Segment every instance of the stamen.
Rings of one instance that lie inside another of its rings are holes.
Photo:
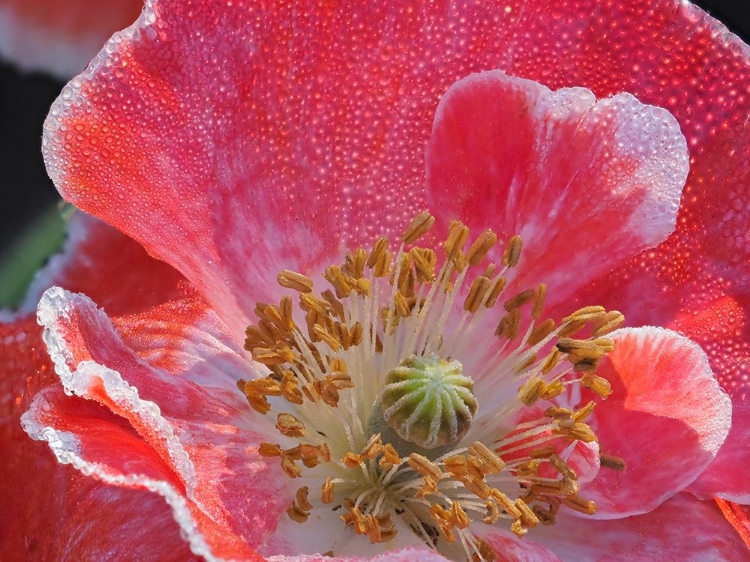
[[[407,229],[402,236],[402,239],[405,244],[412,244],[429,231],[432,227],[434,225],[435,219],[429,212],[423,211],[414,218]]]
[[[313,283],[311,279],[301,274],[287,270],[283,270],[277,275],[277,280],[280,285],[287,288],[304,293],[310,293],[313,288]]]
[[[502,260],[503,265],[510,267],[515,267],[519,261],[522,248],[522,240],[520,236],[516,235],[511,238],[508,242]]]
[[[504,525],[520,538],[539,524],[552,525],[568,508],[588,515],[596,512],[596,504],[580,496],[578,476],[566,457],[571,441],[592,442],[598,438],[587,421],[596,402],[574,409],[555,404],[559,396],[580,396],[574,385],[590,390],[603,400],[613,392],[608,381],[595,373],[598,364],[615,346],[606,335],[623,323],[623,314],[596,306],[581,308],[558,323],[542,317],[548,288],[544,283],[503,298],[503,310],[495,308],[506,287],[508,269],[519,265],[522,247],[520,235],[507,240],[500,263],[484,263],[499,239],[492,230],[483,231],[469,246],[470,229],[458,220],[450,223],[444,244],[445,260],[438,267],[436,250],[415,245],[435,225],[435,217],[424,211],[405,229],[399,249],[391,253],[387,237],[376,239],[370,251],[358,247],[346,252],[341,263],[328,265],[323,272],[328,287],[317,292],[310,277],[286,269],[278,274],[278,283],[296,294],[284,296],[277,304],[256,303],[257,324],[246,329],[245,347],[267,372],[263,378],[237,381],[251,408],[264,416],[273,409],[282,444],[261,442],[257,454],[278,463],[289,478],[319,479],[320,494],[310,499],[307,486],[299,487],[287,512],[292,521],[311,524],[309,515],[315,506],[316,520],[338,510],[346,528],[374,543],[391,541],[397,534],[393,518],[398,516],[430,547],[452,557],[462,549],[468,561],[490,562],[496,554],[471,531],[477,525]],[[517,423],[522,408],[546,402],[544,416]],[[480,382],[490,404],[479,422],[475,380]],[[625,464],[622,459],[600,454],[601,466],[623,471]],[[493,428],[504,428],[488,441],[476,440]],[[490,322],[497,322],[494,341],[491,334]]]

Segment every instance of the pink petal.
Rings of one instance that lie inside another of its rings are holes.
[[[750,370],[750,339],[747,335],[750,328],[750,319],[739,299],[727,296],[708,302],[697,302],[695,314],[683,313],[674,320],[675,328],[689,336],[701,345],[708,355],[714,370],[719,372],[719,377],[723,387],[733,399],[733,419],[731,431],[715,460],[711,464],[691,486],[690,491],[705,499],[718,495],[741,503],[750,504],[750,487],[747,482],[745,467],[750,463],[750,449],[747,445],[750,441],[750,401],[748,397],[748,374]]]
[[[77,210],[67,222],[67,236],[63,251],[56,255],[37,273],[20,309],[21,315],[35,312],[39,301],[45,291],[52,286],[61,286],[71,291],[84,293],[93,299],[111,315],[133,314],[150,308],[166,301],[177,300],[195,292],[179,273],[166,264],[150,257],[140,245],[108,225]]]
[[[699,501],[689,494],[682,493],[675,496],[650,513],[611,521],[591,521],[574,517],[559,518],[555,525],[545,528],[535,538],[545,546],[559,555],[562,560],[573,562],[628,562],[634,560],[659,560],[679,562],[738,561],[747,560],[747,548],[713,503]]]
[[[430,204],[445,221],[457,216],[465,217],[468,225],[478,229],[493,228],[504,240],[517,233],[523,237],[524,248],[516,282],[525,287],[546,282],[553,302],[561,302],[587,281],[606,272],[641,249],[657,244],[672,232],[683,185],[688,171],[687,146],[676,121],[663,109],[643,105],[627,93],[597,102],[591,92],[580,87],[552,92],[540,84],[494,71],[471,75],[451,87],[440,102],[427,152],[427,187]]]
[[[141,491],[106,486],[70,468],[59,465],[47,446],[31,441],[21,428],[19,418],[39,389],[52,384],[56,378],[40,337],[41,331],[34,318],[30,317],[11,324],[0,324],[0,472],[3,476],[0,486],[0,548],[6,561],[81,560],[100,560],[114,552],[127,559],[176,561],[193,560],[186,543],[181,538],[168,508],[160,498]],[[143,517],[151,523],[142,525]]]
[[[241,346],[235,342],[235,337],[199,295],[185,289],[182,298],[174,298],[142,312],[116,318],[113,322],[127,347],[137,353],[140,358],[159,370],[187,379],[205,388],[209,387],[236,395],[237,391],[237,382],[247,371],[250,358]]]
[[[92,401],[66,397],[60,389],[50,388],[39,393],[22,419],[23,427],[32,438],[47,441],[60,464],[69,464],[87,475],[92,475],[108,484],[144,489],[162,495],[172,509],[174,517],[194,553],[202,556],[247,559],[258,558],[241,539],[232,533],[224,522],[218,522],[187,501],[186,492],[180,479],[159,457],[157,452],[139,436],[127,422]],[[141,521],[141,513],[136,516]]]
[[[143,5],[143,0],[112,0],[105,2],[94,0],[70,0],[63,3],[56,0],[0,0],[0,55],[25,70],[34,71],[41,70],[66,79],[82,71],[88,62],[102,47],[112,33],[129,25],[136,19]]]
[[[50,437],[41,428],[51,424],[38,421],[44,410],[40,407],[30,414],[29,431],[36,438],[48,439],[59,458],[76,463],[86,470],[103,462],[109,467],[100,477],[106,481],[147,488],[162,494],[174,509],[176,518],[192,541],[193,550],[203,553],[199,543],[219,557],[229,548],[246,552],[248,547],[260,545],[288,506],[288,482],[276,465],[271,466],[258,457],[256,447],[263,436],[256,430],[269,431],[263,417],[248,415],[248,408],[236,391],[198,386],[189,380],[204,378],[200,372],[178,377],[147,364],[126,346],[106,316],[84,297],[51,288],[40,302],[39,318],[45,329],[45,340],[66,391],[101,404],[107,410],[127,421],[128,438],[142,440],[137,466],[118,453],[108,455],[105,447],[96,446],[99,432],[89,430],[96,421],[70,422],[82,407],[58,404],[55,409],[58,430]],[[191,370],[206,368],[200,363],[216,361],[221,366],[226,349],[219,345],[214,356],[207,356],[209,348],[202,340],[192,356],[198,358]],[[151,310],[148,314],[170,314],[168,306]],[[233,373],[237,378],[254,376],[246,369]],[[87,421],[93,414],[86,410],[82,415]],[[59,438],[60,431],[71,433],[70,437]],[[147,484],[138,479],[146,473]],[[162,465],[173,475],[165,474]],[[194,330],[202,325],[197,321]]]
[[[731,422],[731,403],[714,378],[704,352],[696,344],[674,332],[658,328],[623,329],[613,333],[615,347],[598,369],[598,374],[608,379],[612,387],[613,394],[596,408],[594,428],[597,433],[602,453],[616,456],[625,460],[627,467],[622,473],[602,468],[597,477],[584,488],[583,494],[598,504],[597,518],[618,518],[650,511],[694,481],[713,459],[727,436]]]
[[[601,28],[582,31],[587,48],[563,53],[576,69],[566,76],[533,66],[556,56],[557,47],[541,40],[538,59],[519,60],[516,69],[524,76],[541,79],[551,76],[553,85],[584,84],[603,94],[628,89],[647,102],[661,105],[673,112],[689,142],[691,166],[675,234],[656,249],[632,259],[579,296],[579,302],[597,302],[623,311],[630,325],[656,324],[674,328],[706,348],[713,371],[734,402],[732,430],[717,458],[692,489],[703,497],[715,494],[750,503],[747,489],[736,476],[750,461],[747,444],[750,433],[748,394],[750,390],[750,346],[747,328],[750,317],[750,240],[747,236],[750,208],[746,203],[750,184],[750,140],[747,117],[750,106],[750,52],[744,43],[696,7],[686,4],[665,2],[651,8],[648,2],[630,2],[607,6],[608,16],[600,20]],[[529,21],[528,38],[545,36],[547,21]],[[601,60],[607,60],[607,71],[592,77]]]

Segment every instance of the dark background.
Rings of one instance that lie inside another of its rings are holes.
[[[21,74],[10,65],[0,63],[0,275],[18,260],[18,254],[12,256],[10,248],[30,230],[29,226],[46,212],[48,216],[59,200],[55,191],[45,172],[40,152],[40,142],[43,121],[49,107],[64,83],[40,74]],[[746,41],[750,34],[750,0],[703,0],[694,2],[725,24]],[[7,305],[0,294],[0,307]],[[26,248],[35,244],[26,242]]]

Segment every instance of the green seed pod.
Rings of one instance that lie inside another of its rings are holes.
[[[473,393],[473,380],[462,374],[462,364],[455,360],[447,361],[433,354],[427,357],[413,355],[402,361],[400,365],[388,373],[385,385],[380,396],[380,403],[383,420],[401,439],[425,449],[433,449],[456,443],[465,435],[477,410],[477,400]]]

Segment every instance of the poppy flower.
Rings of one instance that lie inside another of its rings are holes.
[[[58,459],[109,484],[148,490],[164,496],[194,554],[220,559],[317,552],[431,558],[433,550],[456,558],[623,559],[635,550],[697,559],[741,557],[745,547],[716,509],[688,492],[743,501],[741,393],[742,334],[711,329],[726,309],[740,325],[743,242],[734,232],[748,223],[745,209],[702,216],[701,188],[709,179],[724,210],[736,200],[743,154],[740,148],[747,54],[703,13],[682,3],[602,7],[503,5],[340,7],[153,2],[136,25],[113,39],[85,74],[71,82],[51,111],[44,143],[49,169],[64,197],[123,231],[188,278],[140,307],[137,286],[115,288],[122,308],[58,289],[47,291],[38,309],[47,349],[63,384],[38,392],[23,420],[29,434],[48,443]],[[722,57],[725,73],[709,83],[727,95],[708,94],[692,81],[707,57]],[[679,104],[684,84],[717,123],[713,129]],[[620,319],[622,309],[631,325],[658,324],[696,336],[710,354],[670,330],[641,328],[613,331]],[[686,133],[692,168],[677,217],[686,156],[676,124]],[[499,321],[484,310],[505,282]],[[701,242],[711,234],[732,240],[732,251]],[[711,366],[734,400],[730,434],[729,401],[713,380]],[[677,122],[665,112],[618,91],[669,107]],[[383,239],[407,244],[388,255]],[[420,400],[426,384],[440,398]],[[733,468],[711,479],[717,462]],[[632,45],[632,34],[643,36],[647,49]],[[661,242],[650,254],[628,255]],[[650,463],[658,455],[680,461]],[[643,536],[656,524],[665,532]],[[606,52],[609,71],[598,68]]]

